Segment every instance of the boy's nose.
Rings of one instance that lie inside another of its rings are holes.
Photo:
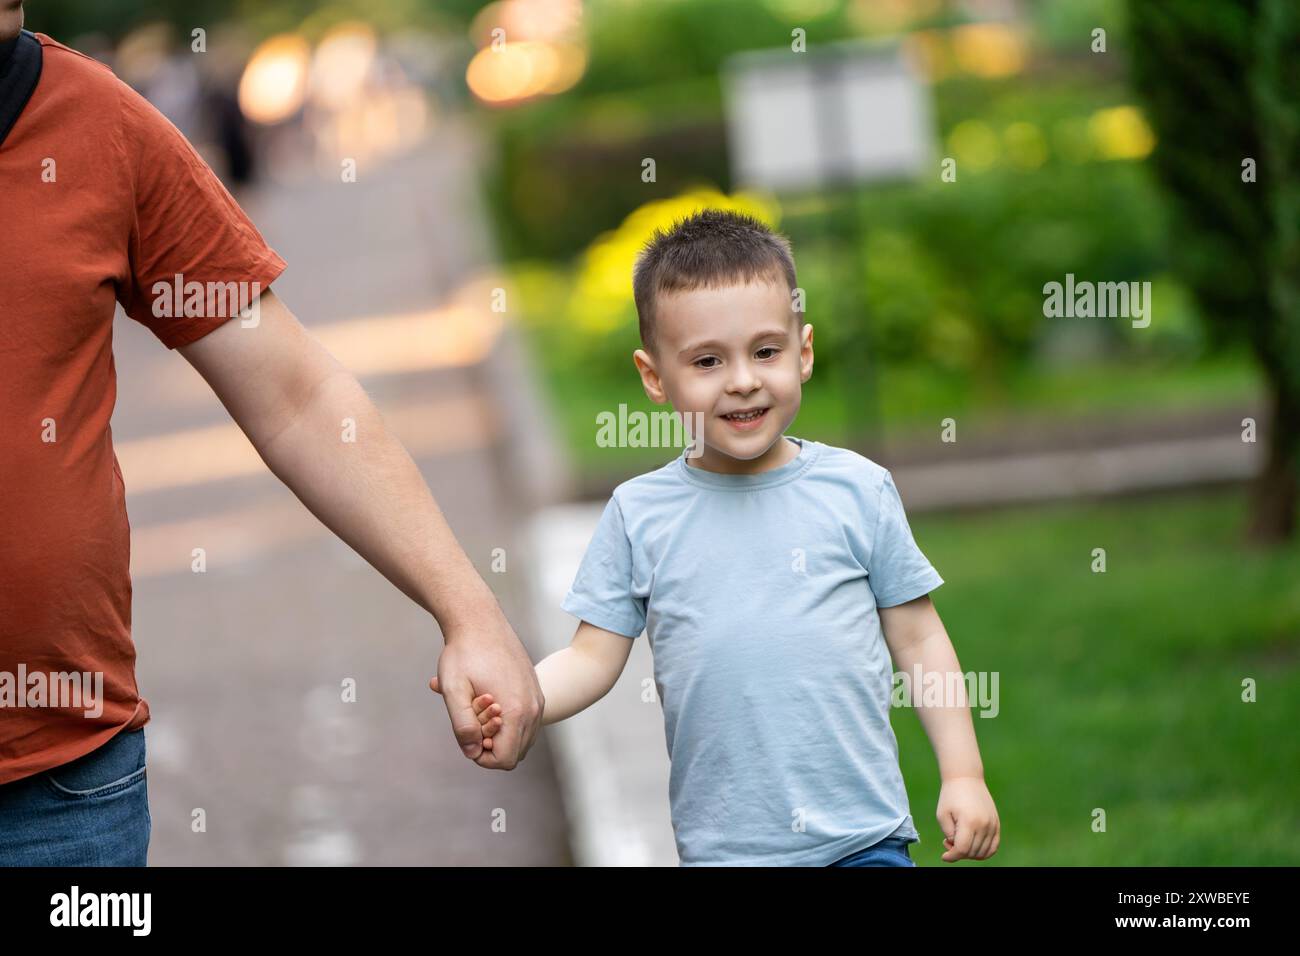
[[[746,367],[742,366],[736,370],[728,384],[728,391],[734,393],[747,394],[761,387],[761,380]]]

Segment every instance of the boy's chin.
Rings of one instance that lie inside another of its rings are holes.
[[[706,439],[705,443],[709,451],[716,455],[730,458],[740,461],[753,461],[761,457],[772,449],[783,436],[779,434],[770,440],[755,435],[750,440],[740,439],[732,439],[725,441],[710,441]]]

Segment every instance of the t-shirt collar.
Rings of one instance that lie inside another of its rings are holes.
[[[8,40],[0,41],[0,80],[3,80],[14,50],[22,34],[21,33]]]
[[[808,470],[819,456],[821,448],[820,443],[791,436],[784,437],[800,446],[800,452],[796,457],[778,467],[756,474],[727,474],[709,471],[689,465],[686,458],[686,449],[676,460],[678,471],[685,480],[700,486],[726,490],[753,490],[775,486],[795,479]]]

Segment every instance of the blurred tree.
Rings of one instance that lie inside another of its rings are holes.
[[[1300,7],[1292,0],[1129,0],[1131,70],[1159,140],[1151,158],[1173,203],[1172,259],[1194,292],[1216,342],[1245,336],[1265,370],[1271,390],[1272,417],[1265,468],[1253,491],[1248,537],[1263,544],[1293,537],[1300,480],[1300,171]]]

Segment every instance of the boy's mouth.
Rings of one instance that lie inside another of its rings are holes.
[[[764,407],[738,410],[721,416],[730,426],[739,430],[749,430],[757,427],[764,420],[769,408]]]

